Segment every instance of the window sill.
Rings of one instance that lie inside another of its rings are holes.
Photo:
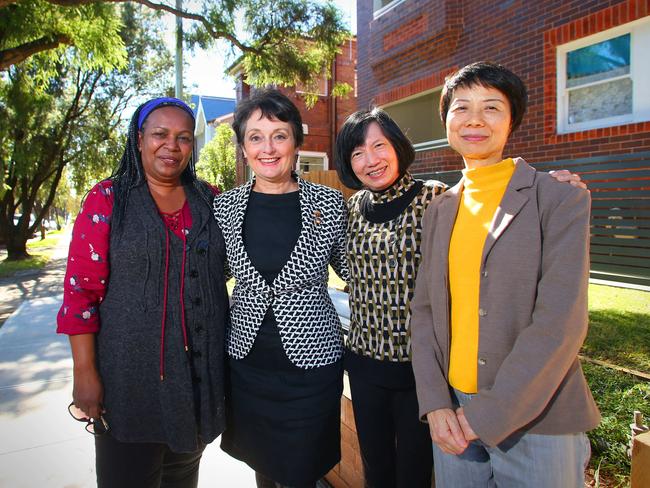
[[[420,152],[434,150],[449,147],[449,143],[448,143],[447,139],[439,139],[437,140],[429,141],[418,143],[413,145],[416,152]]]
[[[373,12],[373,20],[375,20],[388,12],[402,3],[406,0],[394,0],[394,1],[379,9]]]

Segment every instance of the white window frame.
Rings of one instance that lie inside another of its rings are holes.
[[[306,151],[300,150],[299,152],[299,156],[312,157],[319,157],[323,158],[323,170],[329,170],[329,161],[327,153],[323,152],[311,151]]]
[[[650,17],[646,17],[608,30],[561,45],[556,48],[557,96],[557,130],[558,134],[579,132],[594,129],[640,122],[650,120],[650,63],[647,63],[644,51],[650,44]],[[566,68],[567,53],[578,49],[630,33],[630,73],[625,75],[582,85],[573,89],[581,88],[625,78],[631,78],[633,83],[632,102],[632,113],[572,124],[568,123],[569,103],[569,90],[566,86],[567,79]]]
[[[418,152],[434,150],[450,146],[449,145],[446,135],[444,138],[431,140],[413,144],[416,153]],[[390,107],[417,98],[442,90],[442,86],[440,86],[435,88],[423,91],[416,94],[387,103],[381,106],[382,110]],[[431,117],[438,117],[438,113],[432,113]]]
[[[373,20],[378,18],[399,5],[400,4],[405,2],[407,0],[394,0],[386,5],[376,10],[374,8],[374,0],[373,1]]]

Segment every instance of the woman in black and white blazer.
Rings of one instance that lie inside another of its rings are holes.
[[[230,379],[226,432],[222,440],[222,449],[254,468],[258,486],[312,487],[340,460],[340,397],[342,389],[342,333],[340,321],[327,291],[328,268],[330,264],[345,281],[348,277],[345,255],[346,205],[341,192],[297,178],[293,170],[303,137],[301,116],[291,100],[276,90],[264,90],[238,106],[233,125],[239,144],[255,176],[250,182],[216,197],[214,204],[215,215],[226,240],[228,269],[236,281],[232,297],[228,343]]]

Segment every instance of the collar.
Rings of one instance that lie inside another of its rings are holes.
[[[386,189],[378,192],[370,191],[371,201],[374,204],[380,204],[387,203],[398,198],[404,194],[415,184],[415,180],[410,173],[406,172],[403,176]]]

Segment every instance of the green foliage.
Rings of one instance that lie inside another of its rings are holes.
[[[171,58],[164,48],[161,25],[154,12],[128,4],[119,10],[121,16],[115,23],[123,26],[119,33],[119,42],[126,46],[128,64],[123,70],[81,69],[74,60],[79,48],[69,48],[51,72],[51,61],[40,56],[32,56],[29,61],[12,66],[0,81],[0,172],[7,187],[0,201],[0,235],[6,240],[10,259],[26,258],[25,242],[48,213],[55,200],[57,190],[67,167],[71,186],[82,196],[91,183],[107,176],[119,160],[123,147],[123,115],[136,98],[160,87],[165,73],[171,66]],[[26,220],[14,225],[13,218],[17,212],[27,216],[34,213],[37,221],[30,227]],[[45,77],[47,84],[38,85]]]
[[[153,3],[146,0],[133,0],[151,9],[173,13],[187,19],[185,37],[191,47],[198,45],[204,48],[216,42],[224,42],[230,46],[233,59],[239,56],[238,67],[242,69],[247,83],[256,86],[274,84],[284,86],[300,85],[306,88],[306,103],[313,104],[316,100],[315,93],[319,77],[324,73],[329,77],[331,64],[342,43],[351,36],[344,26],[340,11],[331,1],[297,0],[205,0],[190,5],[199,5],[198,10],[177,10],[169,3]],[[0,70],[12,63],[7,54],[14,48],[22,48],[26,58],[28,42],[38,40],[42,41],[40,61],[47,60],[54,66],[66,51],[65,44],[74,45],[76,55],[70,58],[74,66],[87,70],[100,68],[106,71],[124,62],[124,50],[120,48],[120,36],[116,35],[119,26],[110,15],[114,4],[122,0],[100,0],[95,3],[89,0],[0,0]],[[349,91],[351,87],[343,84],[335,90],[335,95]],[[64,43],[57,48],[48,47],[48,42]],[[64,1],[67,6],[55,5]]]
[[[601,412],[602,420],[599,426],[594,430],[588,433],[592,448],[591,466],[595,468],[599,467],[599,476],[615,480],[615,486],[624,486],[629,482],[630,462],[627,453],[630,437],[630,430],[629,425],[633,419],[633,411],[640,410],[646,417],[650,416],[650,384],[637,379],[631,375],[588,363],[583,363],[584,372],[595,400]]]
[[[217,30],[222,33],[222,38],[230,41],[235,54],[242,54],[237,64],[244,72],[246,83],[255,86],[265,86],[270,84],[292,87],[298,85],[305,87],[307,103],[315,103],[316,98],[308,93],[316,93],[319,78],[325,73],[329,78],[331,64],[344,41],[350,38],[351,34],[344,26],[340,11],[332,2],[318,2],[311,0],[242,0],[238,2],[222,0],[218,2],[206,2],[203,14],[214,29],[208,29],[204,24],[196,24],[187,37],[190,41],[206,47],[214,41]],[[348,84],[340,84],[335,95],[344,95],[352,89]],[[241,34],[236,31],[235,18],[242,18],[245,31]]]
[[[197,174],[202,178],[212,184],[216,184],[222,192],[235,187],[236,177],[236,146],[234,142],[234,132],[229,124],[221,124],[216,128],[214,138],[207,143],[201,150],[199,159],[197,163]]]
[[[44,86],[62,61],[73,67],[88,70],[102,69],[107,71],[117,67],[123,67],[126,62],[124,45],[119,34],[121,23],[115,5],[100,2],[70,7],[59,6],[44,0],[21,0],[0,8],[0,60],[4,60],[4,56],[10,53],[14,54],[27,53],[26,48],[32,43],[42,41],[45,48],[48,42],[58,41],[60,46],[41,51],[25,62],[30,65],[37,80],[37,86]],[[74,55],[69,55],[69,46],[74,46]]]

